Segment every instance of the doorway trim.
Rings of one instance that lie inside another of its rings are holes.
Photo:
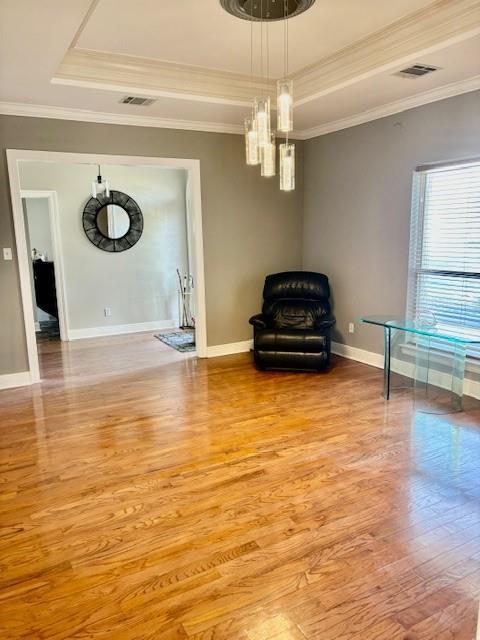
[[[130,166],[157,166],[173,169],[183,169],[187,171],[188,178],[187,182],[191,205],[188,220],[188,233],[191,234],[193,251],[192,262],[195,286],[196,338],[196,355],[201,358],[207,357],[207,343],[203,233],[200,169],[200,161],[196,159],[162,158],[157,157],[61,152],[7,149],[6,154],[11,196],[17,256],[20,280],[20,285],[30,378],[32,384],[40,381],[39,363],[35,332],[35,326],[25,225],[22,202],[22,193],[19,169],[19,162],[51,162],[73,164],[114,164]]]
[[[61,248],[61,235],[59,219],[59,212],[57,195],[56,191],[40,190],[24,190],[22,189],[20,193],[22,199],[46,199],[48,207],[53,255],[57,304],[59,315],[58,319],[59,321],[60,337],[62,341],[66,341],[70,339],[68,322],[67,303],[67,296],[65,282],[63,259]]]

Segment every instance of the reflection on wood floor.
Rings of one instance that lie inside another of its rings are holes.
[[[6,639],[206,639],[437,640],[474,638],[480,587],[480,411],[441,417],[415,413],[409,395],[398,395],[386,406],[380,395],[382,371],[339,358],[328,374],[265,373],[254,370],[249,353],[201,361],[170,349],[148,334],[42,345],[41,364],[45,382],[35,387],[0,392],[1,434],[0,638]]]

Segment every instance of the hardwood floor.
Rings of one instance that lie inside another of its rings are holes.
[[[474,640],[480,589],[480,411],[441,417],[415,413],[409,395],[397,395],[387,406],[380,397],[381,371],[338,358],[328,374],[268,373],[255,371],[247,354],[201,361],[176,353],[147,334],[40,346],[45,382],[38,386],[1,392],[0,609],[0,639],[137,639],[348,640]]]

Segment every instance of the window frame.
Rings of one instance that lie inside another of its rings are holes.
[[[425,247],[424,241],[426,193],[427,179],[428,174],[441,171],[456,170],[473,166],[480,166],[480,157],[467,160],[447,162],[418,166],[413,172],[412,193],[408,271],[408,279],[406,305],[406,318],[413,321],[419,310],[418,306],[419,282],[421,275],[429,275],[480,280],[480,272],[468,272],[444,269],[428,269],[422,267]],[[472,346],[471,358],[478,363],[480,356],[480,349]],[[455,330],[455,325],[447,325],[451,329]]]

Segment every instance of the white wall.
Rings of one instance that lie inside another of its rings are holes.
[[[28,237],[28,243],[30,251],[30,256],[33,248],[46,255],[49,261],[53,261],[53,255],[50,224],[48,203],[47,199],[41,198],[28,198],[24,200],[24,209],[26,218]],[[33,282],[33,268],[32,271],[32,296],[36,323],[55,319],[36,306],[35,290]]]
[[[90,196],[91,184],[97,173],[97,166],[67,164],[26,162],[20,166],[21,189],[52,190],[57,192],[59,207],[61,246],[64,263],[68,325],[73,337],[78,337],[91,328],[108,331],[108,327],[143,323],[176,324],[178,317],[176,268],[187,270],[187,251],[185,197],[186,173],[182,170],[172,170],[154,167],[130,167],[102,165],[102,174],[109,182],[110,188],[126,192],[138,202],[144,217],[144,232],[138,243],[129,250],[117,254],[105,252],[92,245],[84,233],[82,225],[83,208]],[[111,308],[111,317],[104,317],[104,307]]]
[[[46,255],[49,261],[53,261],[53,256],[49,216],[48,201],[46,198],[26,198],[25,203],[26,213],[28,221],[29,236],[31,249],[35,248]]]

